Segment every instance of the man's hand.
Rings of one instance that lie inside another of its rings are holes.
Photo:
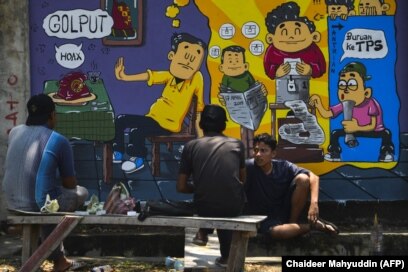
[[[120,57],[117,61],[115,67],[115,75],[118,80],[123,80],[123,79],[125,75],[124,69],[125,71],[124,61],[123,57]]]
[[[323,107],[320,96],[315,94],[311,95],[311,96],[309,100],[309,104],[310,106],[318,108],[318,109]]]
[[[261,86],[261,90],[264,96],[267,97],[268,93],[268,91],[263,83]]]
[[[301,62],[297,62],[296,65],[296,70],[299,74],[304,76],[308,76],[312,74],[312,70],[311,65],[310,65],[302,61]]]
[[[282,77],[286,75],[290,72],[291,68],[291,67],[290,63],[287,62],[282,64],[277,68],[276,73],[276,77],[278,78]]]
[[[317,203],[311,203],[309,209],[308,214],[308,218],[309,222],[315,223],[318,220],[319,216],[319,208]]]
[[[360,128],[356,119],[354,118],[351,119],[353,120],[345,121],[347,120],[343,121],[342,120],[342,124],[346,133],[352,133],[356,132],[360,130]]]
[[[226,103],[222,95],[220,93],[216,96],[218,96],[219,101],[222,106],[226,106]]]

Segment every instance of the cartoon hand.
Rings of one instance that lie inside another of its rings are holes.
[[[125,75],[124,69],[125,71],[124,61],[123,57],[120,57],[117,61],[115,67],[115,75],[118,80],[123,80],[123,79]]]
[[[311,96],[309,100],[309,104],[310,106],[318,108],[322,106],[321,100],[320,96],[319,96],[315,94]]]
[[[218,96],[219,101],[222,106],[226,106],[226,103],[222,95],[220,94],[216,95]]]
[[[330,13],[330,18],[333,20],[335,20],[337,16],[337,14],[333,13],[331,15]]]
[[[366,15],[369,16],[373,15],[377,15],[376,8],[377,7],[368,7],[366,10]]]
[[[276,77],[280,78],[281,77],[285,76],[286,75],[290,72],[291,68],[290,64],[288,63],[284,63],[280,65],[276,71]]]
[[[265,86],[266,85],[262,84],[261,89],[262,92],[265,97],[268,95],[268,91]]]
[[[311,65],[308,64],[303,62],[303,60],[300,62],[296,63],[296,71],[301,75],[307,76],[312,74],[312,70]]]
[[[359,131],[359,126],[356,119],[354,118],[351,119],[353,120],[345,121],[347,120],[342,121],[342,124],[346,133],[355,133],[353,132]]]
[[[348,14],[346,13],[342,14],[341,13],[340,18],[343,20],[347,20],[348,16]]]

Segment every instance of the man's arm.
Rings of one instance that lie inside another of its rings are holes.
[[[146,72],[141,73],[137,74],[129,75],[125,73],[125,68],[124,61],[123,57],[120,57],[117,61],[115,67],[115,75],[118,80],[127,81],[148,81],[149,77],[149,74]]]
[[[323,118],[329,118],[333,117],[333,112],[330,110],[326,110],[323,106],[321,99],[319,95],[314,94],[314,95],[311,96],[309,100],[309,105],[316,108],[320,114]]]
[[[177,184],[176,187],[178,192],[183,193],[193,193],[194,191],[194,189],[191,183],[188,182],[189,175],[184,174],[180,173],[178,176]]]
[[[318,205],[319,191],[319,177],[312,172],[310,170],[309,174],[310,184],[310,205],[308,213],[308,220],[312,222],[315,222],[319,217],[319,209]]]
[[[203,135],[204,135],[202,130],[199,125],[201,118],[201,112],[197,112],[196,119],[195,127],[197,135],[197,138],[203,137]]]

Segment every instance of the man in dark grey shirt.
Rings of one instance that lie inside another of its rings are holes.
[[[226,217],[237,216],[241,214],[245,200],[243,185],[245,178],[245,156],[243,143],[236,139],[227,137],[221,133],[225,130],[227,120],[225,111],[222,107],[215,105],[206,105],[201,115],[200,126],[204,133],[204,137],[190,141],[185,146],[182,155],[177,185],[177,191],[184,193],[194,193],[194,201],[198,215],[202,216],[217,217]],[[217,230],[220,245],[221,257],[216,259],[216,263],[223,266],[227,264],[232,235],[232,231],[222,230]],[[207,234],[213,231],[201,229],[197,234],[201,240],[207,240]],[[192,174],[193,184],[187,181]]]

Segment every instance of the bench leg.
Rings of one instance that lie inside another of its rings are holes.
[[[57,247],[62,242],[64,238],[68,236],[78,223],[81,221],[83,217],[75,216],[64,216],[59,223],[52,232],[41,244],[23,264],[19,272],[28,272],[37,271],[41,264]]]
[[[39,243],[39,238],[40,226],[38,225],[23,225],[22,242],[22,254],[21,261],[23,265],[37,248]]]
[[[241,231],[234,231],[233,234],[232,240],[229,257],[228,260],[228,266],[226,272],[239,272],[243,271],[247,249],[248,242],[250,235],[251,237],[251,232]]]

